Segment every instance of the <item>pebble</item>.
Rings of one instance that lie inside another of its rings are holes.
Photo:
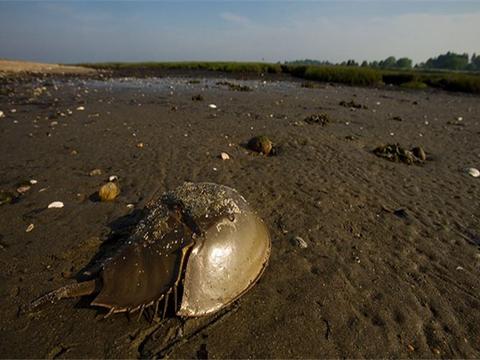
[[[230,158],[230,157],[227,153],[223,152],[220,154],[221,159],[224,160],[229,160]]]
[[[476,178],[480,176],[480,171],[478,169],[474,168],[467,168],[466,171],[469,175]]]
[[[6,117],[5,116],[3,111],[0,111],[0,118]]]
[[[32,179],[28,182],[30,182],[30,184],[34,185],[38,183],[38,181],[34,179]]]
[[[81,111],[85,110],[85,107],[84,106],[80,106],[76,108],[77,111]]]
[[[32,231],[34,228],[34,224],[32,223],[30,224],[29,224],[25,231],[27,232],[27,233]]]
[[[209,104],[209,106],[208,104],[209,108],[215,109],[218,107],[214,104]]]
[[[308,246],[307,242],[302,238],[299,236],[295,236],[293,239],[294,244],[299,247],[303,249],[307,248]]]
[[[51,203],[48,206],[48,208],[62,208],[64,207],[64,203],[60,201],[55,201]]]

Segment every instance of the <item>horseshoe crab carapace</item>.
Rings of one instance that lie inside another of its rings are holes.
[[[68,285],[44,295],[31,304],[32,308],[64,298],[97,294],[91,304],[109,309],[107,316],[114,313],[141,311],[150,307],[154,309],[154,316],[158,311],[159,305],[163,300],[163,317],[167,308],[170,295],[174,298],[175,314],[184,317],[196,317],[210,314],[230,304],[251,288],[257,282],[267,265],[271,249],[271,240],[267,227],[249,206],[244,198],[235,189],[212,183],[186,183],[147,205],[145,216],[117,252],[102,263],[97,277],[92,280]]]

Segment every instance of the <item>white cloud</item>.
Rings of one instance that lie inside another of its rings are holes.
[[[251,23],[250,19],[244,16],[236,14],[229,12],[224,12],[220,14],[220,17],[224,20],[230,23],[231,23],[244,26],[246,25],[250,25]]]

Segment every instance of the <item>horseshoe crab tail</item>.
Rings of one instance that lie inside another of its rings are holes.
[[[50,292],[44,295],[30,303],[29,310],[32,310],[46,303],[53,303],[59,300],[66,298],[70,298],[84,296],[93,294],[99,290],[99,281],[95,279],[93,280],[70,284]]]

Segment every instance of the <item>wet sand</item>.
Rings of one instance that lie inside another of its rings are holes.
[[[0,205],[0,356],[4,358],[46,357],[79,358],[119,357],[226,358],[324,358],[329,357],[480,358],[480,179],[465,175],[464,167],[480,167],[480,97],[432,91],[343,87],[323,84],[310,90],[297,81],[254,80],[233,82],[253,87],[252,92],[237,92],[215,84],[224,78],[205,78],[186,73],[183,78],[91,80],[73,77],[3,78],[0,109],[6,115],[0,119],[0,190],[15,190],[18,183],[33,179],[38,181],[13,204]],[[122,241],[146,202],[186,181],[209,181],[231,186],[239,191],[265,221],[271,232],[273,247],[269,265],[258,284],[230,307],[211,317],[186,320],[171,317],[159,324],[118,314],[103,320],[104,311],[87,306],[91,298],[64,300],[24,315],[21,306],[50,290],[82,278],[82,273],[97,255]],[[381,143],[398,143],[405,147],[424,146],[428,159],[425,164],[410,166],[376,157],[371,151]],[[278,155],[267,157],[250,153],[241,145],[260,133],[269,136],[279,148]],[[122,193],[114,203],[97,203],[92,196],[110,175],[118,175]],[[306,116],[326,112],[331,120],[326,126],[305,123]],[[338,103],[353,100],[368,109],[351,109]],[[52,201],[63,201],[63,209],[45,209]],[[299,235],[309,247],[299,247],[293,238]],[[232,159],[224,161],[218,155],[226,151]],[[97,167],[103,175],[88,176]],[[205,101],[191,101],[200,93]]]

